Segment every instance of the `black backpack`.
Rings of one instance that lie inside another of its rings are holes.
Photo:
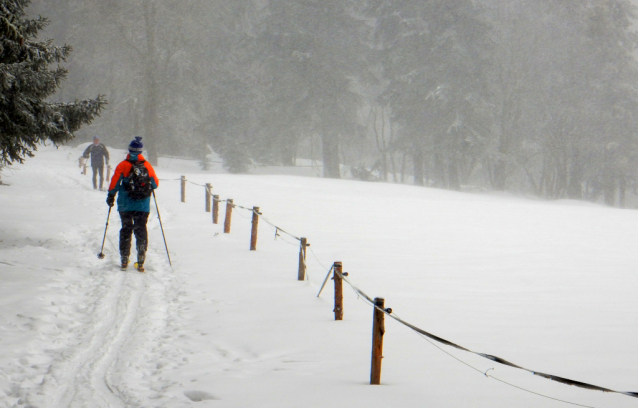
[[[152,192],[151,178],[147,169],[144,164],[144,161],[137,161],[132,163],[132,167],[128,178],[124,180],[124,186],[130,198],[135,199],[142,199],[150,197]]]

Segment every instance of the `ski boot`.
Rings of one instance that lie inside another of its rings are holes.
[[[129,260],[127,256],[122,256],[121,259],[121,270],[126,270],[128,266]]]
[[[146,247],[145,244],[141,244],[143,245],[139,245],[137,249],[138,253],[137,258],[138,261],[134,264],[135,268],[140,272],[145,272],[144,266],[145,256]]]

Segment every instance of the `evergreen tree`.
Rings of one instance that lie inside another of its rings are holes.
[[[49,140],[56,144],[62,144],[74,138],[74,134],[82,125],[90,123],[100,112],[107,102],[100,96],[93,100],[84,100],[68,103],[47,101],[56,91],[66,76],[67,70],[59,66],[50,69],[50,65],[65,61],[71,51],[71,47],[67,45],[59,47],[53,45],[52,40],[38,41],[38,34],[48,23],[46,18],[30,19],[25,18],[25,9],[30,4],[30,0],[0,0],[0,112],[0,163],[22,162],[27,157],[31,157],[39,144]]]
[[[413,159],[415,184],[424,185],[425,179],[424,168],[430,168],[429,177],[437,186],[459,189],[464,174],[470,174],[476,161],[473,157],[481,148],[482,139],[489,128],[482,112],[486,95],[485,67],[489,56],[487,44],[488,25],[479,18],[478,11],[471,0],[437,0],[425,2],[415,0],[398,2],[387,0],[370,0],[366,9],[367,14],[376,21],[374,37],[383,72],[383,80],[388,84],[380,99],[391,108],[402,139],[399,144]]]
[[[495,48],[490,89],[494,110],[493,149],[483,167],[488,170],[491,187],[500,190],[530,188],[535,194],[550,198],[596,198],[604,194],[608,203],[613,203],[613,195],[625,187],[635,165],[637,114],[635,108],[638,98],[635,88],[638,70],[633,54],[637,44],[635,34],[631,31],[635,12],[630,2],[623,0],[593,0],[585,2],[565,2],[547,0],[531,3],[523,1],[485,0],[494,26],[493,33]]]
[[[260,42],[266,69],[271,79],[271,86],[267,112],[264,124],[276,141],[274,145],[283,152],[282,157],[294,157],[294,153],[286,149],[293,149],[300,134],[317,134],[321,137],[324,172],[324,177],[340,178],[340,145],[342,137],[356,135],[357,110],[361,101],[354,88],[355,80],[361,73],[363,57],[363,48],[361,42],[363,22],[354,17],[352,1],[338,0],[279,0],[270,2],[261,33]]]
[[[263,16],[259,2],[252,0],[237,0],[232,2],[222,2],[224,6],[215,8],[220,17],[216,33],[211,35],[212,63],[213,69],[204,99],[211,101],[209,109],[210,113],[206,125],[207,137],[213,148],[224,161],[224,167],[234,173],[247,173],[254,162],[269,162],[270,153],[267,147],[268,141],[260,125],[260,119],[265,108],[268,83],[263,67],[263,61],[255,57],[258,53],[255,30]]]

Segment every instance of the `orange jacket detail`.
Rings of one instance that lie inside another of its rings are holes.
[[[133,166],[132,162],[129,161],[130,155],[127,155],[127,159],[119,163],[115,170],[109,186],[109,191],[114,190],[122,177],[128,177]],[[146,161],[144,157],[140,154],[138,157],[138,161],[144,161],[144,165],[147,169],[150,177],[154,179],[156,186],[159,186],[159,181],[155,172],[154,168]]]

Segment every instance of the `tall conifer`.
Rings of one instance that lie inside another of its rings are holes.
[[[10,164],[16,161],[21,162],[27,157],[31,157],[39,144],[49,140],[58,145],[74,138],[74,134],[82,125],[90,123],[99,113],[107,102],[100,96],[92,100],[77,100],[71,103],[53,102],[48,100],[56,91],[67,74],[67,70],[59,65],[50,67],[65,61],[72,49],[68,45],[54,46],[52,40],[37,40],[38,32],[48,25],[47,18],[29,19],[25,17],[25,9],[30,4],[30,0],[0,0],[0,164]]]

